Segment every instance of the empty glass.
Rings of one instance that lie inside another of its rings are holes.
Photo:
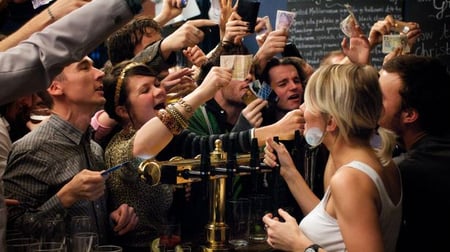
[[[44,221],[43,226],[41,233],[40,240],[41,243],[58,243],[64,245],[66,244],[66,240],[65,223],[63,219],[61,218],[49,218]]]
[[[98,236],[96,233],[90,232],[79,232],[81,233],[77,233],[73,234],[72,239],[71,251],[74,252],[91,252],[98,244]]]
[[[32,249],[31,251],[34,252],[65,252],[66,250],[65,244],[64,244],[60,242],[41,242],[37,247]]]
[[[122,248],[120,246],[112,245],[100,245],[95,247],[94,246],[93,252],[122,252]]]
[[[89,216],[73,216],[71,220],[70,227],[70,247],[73,248],[74,246],[73,241],[74,243],[74,235],[78,234],[95,233],[96,231],[94,227],[94,224],[92,220]]]
[[[250,206],[250,199],[242,198],[235,200],[229,200],[226,207],[227,219],[227,224],[229,225],[230,229],[229,239],[229,243],[237,247],[244,246],[248,245],[249,235]]]
[[[7,223],[7,208],[4,202],[3,194],[0,194],[0,246],[4,247],[3,243],[5,242],[6,237],[5,235]],[[0,189],[1,191],[2,189],[2,188]],[[2,171],[3,173],[3,170]]]
[[[73,216],[71,220],[70,229],[70,233],[71,235],[82,232],[95,232],[94,225],[92,219],[88,216]]]
[[[263,216],[271,210],[271,197],[267,195],[261,194],[249,196],[251,205],[250,226],[250,240],[253,242],[265,242],[266,238],[266,231],[264,228],[264,223],[262,220]]]
[[[34,251],[31,249],[35,249],[39,247],[39,240],[31,238],[17,238],[13,239],[10,239],[6,241],[7,249],[8,252],[30,252]]]

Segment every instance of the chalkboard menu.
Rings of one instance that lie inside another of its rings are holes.
[[[449,42],[450,38],[450,1],[446,0],[418,0],[414,1],[406,1],[404,9],[405,21],[413,21],[419,23],[422,33],[413,49],[412,53],[419,55],[422,55],[436,57],[442,60],[447,65],[447,72],[450,72],[450,46]]]
[[[294,25],[290,30],[290,39],[297,47],[303,56],[309,63],[315,67],[319,65],[320,60],[327,52],[341,49],[340,45],[344,35],[340,29],[339,24],[349,13],[343,4],[350,4],[353,8],[356,17],[365,34],[368,35],[371,27],[376,21],[384,19],[386,15],[391,14],[397,19],[402,20],[402,11],[403,1],[401,0],[334,0],[288,0],[287,5],[287,10],[296,12],[296,20]],[[384,56],[381,51],[381,47],[379,44],[373,52],[372,63],[377,67],[381,66]]]

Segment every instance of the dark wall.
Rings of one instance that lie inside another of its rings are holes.
[[[447,64],[447,72],[450,72],[450,46],[449,42],[450,38],[450,1],[446,0],[416,0],[414,1],[407,1],[405,5],[404,14],[405,20],[412,20],[419,23],[423,33],[418,41],[416,46],[413,50],[413,53],[420,55],[432,56],[440,59]]]
[[[270,13],[272,22],[275,22],[276,8],[284,9],[297,12],[296,21],[290,32],[290,40],[295,43],[301,53],[313,66],[317,67],[322,56],[328,51],[341,49],[340,44],[344,36],[339,27],[339,22],[349,14],[343,4],[349,3],[354,8],[356,16],[367,36],[371,27],[376,21],[383,19],[388,13],[401,20],[418,22],[423,32],[411,52],[418,55],[425,55],[440,58],[450,69],[450,48],[449,44],[450,32],[450,2],[446,0],[326,0],[288,0],[276,1],[278,6],[272,7],[272,1],[266,1],[261,5],[266,13],[261,12],[260,16]],[[385,56],[381,51],[381,44],[374,51],[373,65],[380,67]]]
[[[384,19],[387,14],[392,14],[394,18],[402,20],[403,1],[399,0],[392,1],[380,0],[307,0],[299,0],[295,1],[288,1],[287,6],[288,10],[297,12],[295,26],[291,28],[291,39],[297,46],[303,57],[307,59],[309,63],[316,67],[318,66],[321,59],[327,52],[341,49],[341,42],[345,35],[342,32],[339,25],[342,20],[346,18],[349,14],[344,5],[348,3],[352,6],[355,15],[363,31],[368,35],[371,27],[377,20]],[[381,66],[384,56],[381,52],[381,46],[377,46],[374,51],[372,62],[377,67]]]

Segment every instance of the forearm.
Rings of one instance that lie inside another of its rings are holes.
[[[291,132],[284,129],[280,127],[276,123],[274,124],[268,125],[263,127],[255,128],[254,132],[254,136],[258,139],[258,145],[260,146],[264,146],[267,138],[273,138],[274,136],[278,136],[280,140],[289,140],[293,139],[294,135],[294,131]]]
[[[292,168],[289,173],[282,175],[287,184],[291,192],[297,203],[300,207],[304,215],[308,214],[319,202],[321,200],[313,193],[308,185],[296,168]]]
[[[201,153],[202,149],[203,139],[205,139],[210,151],[214,151],[216,140],[220,139],[223,143],[232,139],[236,142],[234,151],[237,153],[248,153],[251,149],[251,135],[250,130],[246,130],[238,132],[234,132],[223,134],[201,135],[185,129],[181,134],[173,138],[173,136],[167,128],[160,122],[162,127],[163,128],[154,128],[154,140],[146,140],[147,142],[141,140],[139,135],[136,135],[136,139],[134,143],[133,153],[136,156],[140,155],[146,158],[152,158],[160,154],[164,157],[158,157],[158,160],[167,160],[174,156],[181,156],[185,158],[192,158]],[[157,124],[153,121],[152,127]],[[152,120],[159,120],[154,117]],[[163,149],[165,150],[161,153],[160,153]]]
[[[164,25],[172,19],[172,17],[170,17],[170,16],[166,14],[161,12],[161,13],[157,15],[154,17],[154,21],[156,21],[161,27],[166,26]]]
[[[270,58],[265,57],[262,53],[258,53],[258,51],[254,56],[252,62],[253,67],[256,76],[260,76],[264,70],[266,66],[268,61]]]
[[[16,228],[32,233],[39,232],[39,220],[43,220],[47,217],[54,217],[57,215],[64,216],[66,211],[57,195],[50,193],[54,190],[49,186],[49,183],[36,174],[32,175],[26,172],[33,170],[38,171],[44,169],[36,164],[36,160],[39,159],[34,156],[28,155],[18,159],[13,155],[4,177],[4,194],[6,198],[17,200],[20,204],[16,205],[12,205],[8,207],[8,222]],[[53,177],[50,168],[39,174],[46,174],[46,176]]]
[[[14,196],[14,198],[19,199],[20,205],[16,206],[12,206],[8,207],[8,225],[10,225],[11,229],[17,229],[22,231],[25,233],[38,236],[42,232],[41,228],[43,224],[41,222],[50,217],[61,216],[63,217],[66,213],[66,211],[59,201],[58,197],[55,195],[50,198],[41,205],[35,207],[29,202],[34,202],[18,196]]]
[[[177,49],[171,47],[169,40],[165,39],[163,39],[160,45],[160,49],[159,47],[160,53],[161,55],[164,60],[169,59],[169,57],[173,54],[174,54]]]
[[[170,131],[160,118],[154,117],[144,124],[136,133],[133,148],[133,155],[148,158],[156,156],[173,138],[173,132]],[[183,98],[185,106],[183,106],[178,102],[173,104],[174,108],[187,120],[192,116],[194,111],[210,97],[201,94],[198,89]]]
[[[163,41],[165,40],[160,40],[148,46],[142,51],[132,59],[133,61],[140,62],[144,63],[151,67],[161,71],[166,70],[172,66],[176,65],[176,54],[171,51],[163,46]]]
[[[71,183],[64,185],[57,193],[56,195],[61,204],[64,208],[68,208],[72,206],[77,200],[75,196],[71,193],[71,189],[69,188],[70,184]]]
[[[167,0],[163,0],[162,3],[162,7],[159,14],[154,17],[154,19],[161,27],[165,26],[168,22],[182,13],[183,8],[179,8],[176,3],[172,3],[172,2]]]
[[[231,132],[237,132],[245,130],[252,129],[253,127],[253,126],[242,113],[239,116],[238,120],[235,124]]]
[[[133,156],[142,158],[147,159],[152,158],[158,154],[172,139],[173,135],[170,130],[166,127],[160,119],[155,117],[145,123],[136,133],[133,145]]]
[[[55,20],[49,15],[47,10],[44,10],[35,16],[24,25],[18,30],[5,38],[4,40],[0,41],[0,51],[5,51],[10,48],[15,46],[24,40],[28,38],[35,32],[40,31],[50,24]]]

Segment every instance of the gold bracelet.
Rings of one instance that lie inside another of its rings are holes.
[[[170,131],[173,135],[177,135],[180,134],[183,129],[183,127],[174,119],[173,115],[168,112],[168,111],[164,109],[160,109],[157,114],[157,116],[161,121]]]
[[[52,12],[51,11],[49,6],[47,9],[47,12],[50,17],[52,21],[55,21],[56,19]]]
[[[170,104],[166,107],[166,108],[169,113],[173,116],[179,125],[181,125],[181,127],[186,128],[188,127],[188,121],[174,105]]]
[[[178,101],[178,105],[179,103],[180,105],[184,110],[186,112],[189,114],[193,114],[194,111],[193,110],[192,106],[187,103],[186,102],[186,101],[182,99],[184,98],[180,98]]]

